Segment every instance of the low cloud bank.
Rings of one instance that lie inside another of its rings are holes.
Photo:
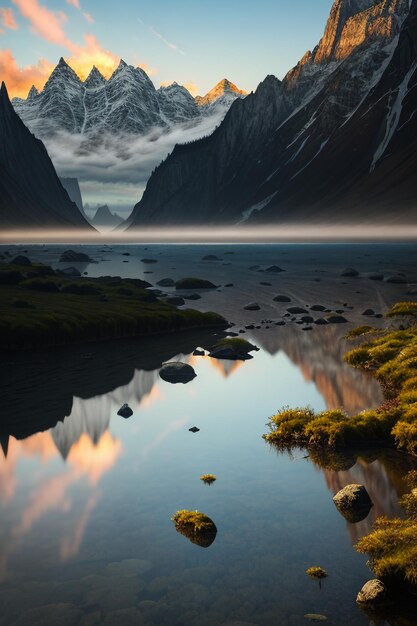
[[[225,114],[225,110],[190,123],[178,125],[168,130],[156,129],[142,136],[125,135],[117,136],[109,134],[88,138],[84,135],[75,135],[62,132],[44,141],[51,158],[59,175],[63,177],[76,177],[80,183],[84,203],[108,203],[113,209],[125,212],[139,200],[153,169],[165,159],[177,143],[185,143],[199,139],[212,133],[222,120]]]

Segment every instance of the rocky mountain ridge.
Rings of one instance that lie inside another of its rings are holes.
[[[235,99],[243,97],[244,93],[227,80],[221,81],[205,98],[201,104],[190,93],[186,88],[176,83],[156,89],[149,77],[143,69],[129,65],[122,60],[108,81],[94,65],[85,81],[82,81],[62,57],[51,74],[42,91],[38,92],[33,86],[26,99],[14,98],[13,103],[16,111],[27,126],[39,137],[48,138],[59,132],[86,135],[86,137],[99,137],[104,133],[142,135],[154,128],[170,129],[175,124],[197,122],[204,116],[220,112],[225,113]]]
[[[265,222],[309,220],[314,223],[323,219],[349,222],[368,218],[362,205],[358,184],[364,193],[371,180],[377,195],[377,170],[385,172],[381,185],[385,192],[369,213],[370,217],[391,221],[404,219],[402,212],[392,213],[394,187],[402,193],[404,211],[411,215],[416,183],[412,183],[413,136],[410,132],[414,119],[413,63],[417,60],[416,41],[413,24],[417,10],[417,0],[335,0],[323,37],[314,50],[306,53],[301,61],[281,81],[269,75],[252,95],[234,102],[222,123],[211,136],[187,145],[179,145],[151,176],[142,199],[136,206],[126,225],[133,228],[143,225],[239,223],[252,220]],[[401,169],[399,156],[393,157],[391,151],[398,123],[398,115],[405,110],[401,103],[405,96],[408,101],[408,147],[410,151],[407,171]],[[390,172],[385,164],[388,152],[392,163],[396,163],[396,173]],[[356,198],[352,211],[349,198]],[[379,94],[382,104],[377,103],[375,94]],[[398,184],[391,184],[395,176]]]

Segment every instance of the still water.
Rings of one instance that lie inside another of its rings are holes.
[[[355,605],[356,592],[370,576],[364,557],[355,553],[352,544],[369,529],[376,514],[401,515],[398,498],[405,488],[403,478],[407,465],[386,454],[356,458],[342,471],[318,469],[301,450],[293,455],[278,455],[261,440],[268,417],[281,406],[309,405],[321,411],[338,396],[337,381],[354,385],[341,361],[335,378],[322,371],[316,382],[311,377],[315,337],[310,335],[310,353],[305,350],[304,370],[282,349],[270,355],[265,349],[243,364],[178,353],[171,357],[191,363],[198,376],[188,385],[172,385],[159,379],[157,369],[135,369],[125,384],[95,397],[73,397],[70,415],[53,427],[20,439],[2,437],[4,453],[0,458],[1,527],[0,574],[1,624],[82,624],[215,625],[219,624],[305,625],[305,613],[323,613],[332,624],[369,624],[369,620]],[[180,508],[201,510],[213,518],[219,531],[214,542],[207,550],[195,545],[176,532],[171,516]],[[348,524],[335,509],[331,497],[341,486],[356,481],[367,486],[375,505],[367,519],[356,525]],[[330,573],[321,587],[305,575],[306,568],[317,563]],[[379,389],[367,380],[364,401],[369,404],[380,402]],[[128,402],[135,414],[127,421],[116,414],[123,402]],[[208,488],[198,478],[205,472],[217,474],[217,482]],[[187,430],[194,425],[201,429],[196,435]],[[86,362],[95,358],[88,352]]]
[[[305,614],[321,614],[333,625],[413,626],[417,620],[407,607],[394,608],[380,620],[372,621],[354,603],[359,588],[372,576],[363,557],[352,548],[358,538],[370,531],[376,515],[402,516],[399,499],[406,489],[404,477],[413,464],[405,455],[383,452],[353,454],[327,467],[317,465],[302,451],[279,455],[262,440],[268,418],[281,406],[310,406],[317,410],[344,406],[350,414],[381,403],[383,397],[377,383],[342,362],[346,346],[341,337],[347,328],[319,327],[308,333],[295,325],[282,327],[261,323],[261,317],[284,314],[272,300],[273,293],[290,293],[294,303],[323,302],[334,309],[350,301],[349,321],[356,324],[366,303],[384,312],[391,303],[404,298],[406,286],[340,280],[340,269],[356,261],[365,272],[387,266],[384,271],[405,271],[416,248],[328,248],[328,260],[318,248],[236,248],[220,268],[204,265],[200,258],[211,248],[198,249],[198,260],[191,260],[189,249],[172,251],[165,246],[151,250],[159,262],[150,271],[141,262],[145,248],[106,249],[101,263],[98,249],[91,250],[99,264],[88,265],[89,275],[111,273],[157,280],[169,275],[178,278],[194,270],[202,277],[234,282],[235,288],[205,295],[192,306],[219,311],[240,325],[249,323],[242,305],[256,297],[263,309],[252,320],[261,327],[243,335],[261,347],[252,360],[242,363],[192,356],[193,349],[205,343],[200,335],[191,334],[78,347],[71,350],[5,357],[1,381],[2,413],[0,428],[0,624],[15,625],[264,626],[300,626],[309,622]],[[219,533],[208,549],[193,544],[177,532],[171,518],[177,509],[200,509],[214,520]],[[331,498],[341,487],[352,482],[365,484],[375,505],[366,520],[350,525],[337,511]],[[172,385],[159,379],[158,370],[166,360],[181,360],[192,364],[198,376],[187,385]],[[275,263],[279,252],[285,273],[267,279],[247,267],[254,263]],[[306,576],[305,569],[316,564],[326,569],[330,576],[320,584]],[[38,256],[57,266],[60,249],[37,249]],[[126,420],[116,414],[125,401],[133,408],[133,416]],[[218,480],[208,488],[198,478],[205,473],[214,473]],[[27,252],[36,259],[35,247]],[[199,433],[188,432],[195,425]]]

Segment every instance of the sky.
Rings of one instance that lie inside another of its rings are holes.
[[[32,83],[40,88],[62,55],[83,78],[94,63],[108,76],[122,57],[129,64],[140,65],[148,72],[157,87],[174,81],[187,86],[193,93],[203,95],[222,78],[227,78],[250,93],[268,73],[282,78],[305,52],[316,44],[322,35],[332,0],[176,0],[120,0],[116,3],[105,0],[0,0],[0,78],[5,81],[12,96],[25,96]]]

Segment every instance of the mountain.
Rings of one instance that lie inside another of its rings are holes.
[[[221,124],[211,136],[187,145],[179,145],[151,176],[142,199],[135,207],[126,225],[132,228],[150,224],[226,223],[322,221],[349,222],[374,218],[384,221],[414,219],[413,202],[417,188],[415,169],[414,111],[417,107],[414,71],[417,63],[415,23],[417,8],[417,0],[335,0],[322,39],[313,51],[308,51],[297,65],[281,80],[269,75],[258,87],[256,92],[234,102]]]
[[[109,229],[114,228],[120,225],[124,220],[116,214],[112,213],[107,205],[103,205],[98,207],[96,212],[91,222],[94,227],[98,228],[102,228]]]
[[[248,94],[244,91],[239,89],[226,78],[218,82],[217,85],[204,96],[195,96],[195,103],[205,111],[205,113],[209,113],[221,107],[230,108],[231,104],[238,98],[244,97]]]
[[[40,93],[32,86],[26,100],[19,98],[12,99],[15,109],[26,125],[38,136],[46,139],[60,132],[85,135],[90,139],[99,139],[104,133],[141,135],[155,128],[166,129],[180,123],[191,123],[199,121],[204,116],[219,112],[224,114],[235,97],[242,97],[243,93],[228,81],[222,81],[223,87],[216,86],[219,95],[212,93],[210,106],[200,106],[186,88],[176,83],[157,89],[143,69],[128,65],[122,59],[108,81],[94,65],[84,83],[62,57]]]
[[[60,181],[62,185],[67,192],[71,200],[75,203],[82,214],[84,214],[84,210],[83,205],[81,193],[79,185],[77,178],[64,178],[60,177]]]
[[[85,228],[90,226],[70,198],[60,182],[43,143],[32,135],[15,112],[8,96],[6,85],[2,83],[0,91],[0,224],[3,229],[44,227],[67,228]]]

